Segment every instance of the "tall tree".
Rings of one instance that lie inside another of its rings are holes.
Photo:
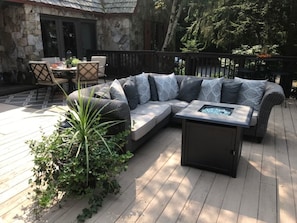
[[[183,39],[184,43],[195,40],[196,45],[202,46],[200,50],[206,49],[211,46],[229,51],[244,44],[252,46],[255,45],[260,45],[264,46],[276,44],[280,46],[280,52],[284,52],[288,55],[296,54],[297,41],[296,37],[297,31],[297,24],[296,15],[297,5],[296,0],[283,0],[285,1],[273,0],[260,1],[252,0],[214,0],[204,1],[200,0],[198,4],[193,4],[188,16],[189,24],[188,30]]]
[[[177,25],[181,15],[183,9],[186,5],[189,0],[156,0],[155,3],[155,8],[157,11],[164,10],[162,11],[167,10],[167,12],[170,8],[169,22],[168,23],[166,35],[161,50],[165,51],[172,42],[174,38]]]

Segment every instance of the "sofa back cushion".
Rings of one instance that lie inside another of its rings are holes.
[[[157,87],[153,76],[150,74],[148,77],[149,82],[150,86],[151,98],[152,101],[157,101],[159,100],[158,95]]]
[[[137,89],[139,97],[139,104],[144,104],[150,100],[151,96],[150,89],[150,85],[148,79],[148,74],[142,73],[135,76]]]
[[[231,81],[227,80],[229,81],[224,81],[222,85],[221,99],[221,103],[237,104],[239,94],[242,84],[241,82],[230,80]]]
[[[115,79],[110,86],[110,95],[112,99],[114,99],[126,102],[127,103],[128,103],[127,99],[121,84],[119,81],[120,80]]]
[[[197,99],[198,96],[201,88],[202,79],[199,79],[195,77],[187,77],[183,79],[180,85],[179,93],[177,97],[177,99],[188,102],[190,102],[193,100]]]
[[[110,90],[110,86],[105,86],[101,87],[98,91],[94,92],[94,96],[98,98],[109,99],[111,99]]]
[[[174,99],[177,97],[179,89],[174,73],[167,75],[158,75],[154,76],[154,79],[156,84],[158,95],[159,101],[167,101],[173,99]]]
[[[221,91],[223,80],[223,78],[216,78],[212,79],[203,79],[201,86],[201,89],[198,98],[198,100],[205,101],[213,102],[217,102],[219,103],[221,99]]]
[[[135,109],[137,106],[139,102],[139,99],[137,87],[135,81],[135,77],[129,77],[123,85],[123,89],[125,93],[128,103],[129,106],[131,110]]]
[[[235,76],[235,81],[238,81],[242,83],[241,89],[239,92],[238,100],[238,104],[250,106],[251,107],[258,111],[260,108],[260,104],[264,93],[266,88],[267,80],[249,80],[236,77]]]

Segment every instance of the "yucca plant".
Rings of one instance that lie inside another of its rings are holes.
[[[118,174],[127,169],[127,162],[133,155],[129,152],[120,151],[126,142],[127,131],[121,132],[116,135],[108,135],[108,129],[119,124],[123,121],[102,121],[102,109],[96,110],[91,102],[93,92],[86,101],[80,94],[80,88],[79,93],[78,100],[71,104],[70,109],[65,115],[65,119],[68,124],[67,128],[61,128],[61,123],[58,123],[56,129],[51,135],[47,136],[43,135],[41,141],[32,140],[28,142],[34,157],[33,179],[29,180],[34,190],[34,198],[38,205],[39,209],[51,206],[57,200],[59,195],[68,196],[72,195],[85,196],[89,196],[89,207],[83,210],[82,214],[78,215],[78,221],[83,221],[97,211],[101,205],[104,197],[109,193],[118,193],[121,188],[116,178]]]

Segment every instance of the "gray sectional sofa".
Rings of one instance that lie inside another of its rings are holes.
[[[251,125],[251,127],[244,130],[244,135],[253,137],[261,142],[266,133],[269,116],[272,108],[275,105],[281,104],[285,98],[281,85],[263,80],[247,80],[239,78],[231,79],[220,78],[208,79],[203,79],[193,76],[187,76],[183,75],[142,73],[134,76],[123,78],[105,83],[85,88],[79,90],[83,100],[87,101],[93,91],[94,93],[91,99],[94,109],[104,108],[102,111],[104,120],[124,120],[126,121],[110,130],[111,134],[127,129],[131,130],[126,146],[126,150],[134,151],[161,128],[171,123],[178,123],[178,119],[174,118],[174,115],[189,104],[193,100],[200,100],[225,103],[233,103],[251,106],[254,110]],[[73,92],[69,96],[68,105],[71,106],[72,102],[78,99],[78,90]]]

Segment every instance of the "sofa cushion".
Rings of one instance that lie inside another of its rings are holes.
[[[251,119],[250,126],[256,126],[258,121],[258,116],[259,112],[255,110],[253,110],[252,118]]]
[[[126,96],[122,87],[119,81],[120,80],[115,79],[110,86],[110,94],[112,99],[114,99],[126,102],[127,104],[128,102]]]
[[[222,86],[223,78],[216,78],[214,79],[203,79],[203,81],[201,85],[201,89],[198,98],[198,100],[206,101],[211,102],[217,102],[219,103],[221,99],[221,90]]]
[[[139,100],[139,98],[138,93],[134,77],[130,77],[124,84],[123,87],[123,89],[125,93],[128,103],[129,106],[131,110],[135,109],[137,107]]]
[[[258,111],[260,108],[260,103],[262,99],[265,89],[267,81],[268,80],[249,80],[236,77],[235,76],[235,80],[241,82],[242,84],[238,99],[238,104],[250,106],[251,107]]]
[[[139,98],[139,103],[142,104],[143,104],[149,101],[151,97],[149,81],[148,80],[148,74],[143,73],[135,76],[136,80],[136,84],[138,92]]]
[[[167,104],[160,102],[159,103],[157,102],[150,101],[145,104],[141,105],[138,105],[137,108],[132,111],[131,110],[131,114],[139,114],[146,115],[155,116],[156,122],[158,123],[160,122],[168,116],[171,112],[171,108],[169,104]]]
[[[179,93],[177,97],[177,99],[188,102],[190,102],[193,100],[197,99],[198,96],[201,88],[202,79],[199,79],[195,77],[187,77],[183,79],[180,86]]]
[[[158,95],[157,87],[154,79],[153,76],[149,75],[148,78],[150,86],[151,98],[152,101],[157,101],[159,100]]]
[[[233,81],[227,81],[229,82],[224,82],[222,86],[221,99],[221,103],[223,103],[236,104],[238,100],[239,91],[240,91],[242,83],[241,82]]]
[[[107,99],[111,99],[110,91],[110,87],[109,86],[105,86],[101,88],[100,88],[98,92],[97,90],[94,94],[95,97],[100,98]]]
[[[186,108],[189,104],[188,102],[179,100],[177,99],[172,99],[174,100],[170,100],[165,102],[159,102],[157,103],[168,104],[171,108],[171,112],[172,114],[176,114],[176,113],[181,111],[182,109]]]
[[[165,101],[173,99],[177,97],[179,89],[178,86],[174,73],[173,73],[169,75],[158,75],[154,76],[154,78],[157,88],[159,101]]]
[[[154,115],[146,115],[135,113],[131,113],[131,139],[135,141],[136,141],[141,138],[149,132],[156,124],[156,120]]]

